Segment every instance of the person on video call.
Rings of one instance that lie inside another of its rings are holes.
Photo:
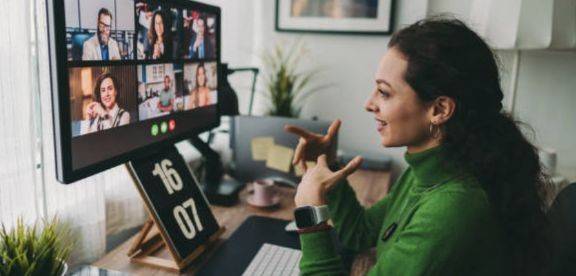
[[[302,253],[300,264],[301,275],[346,275],[348,271],[332,240],[330,232],[334,226],[341,246],[359,253],[376,248],[375,264],[367,274],[372,275],[550,275],[543,272],[548,258],[548,226],[546,212],[546,192],[549,183],[539,159],[537,148],[530,142],[516,122],[502,107],[503,94],[500,84],[498,63],[488,44],[461,21],[454,19],[432,18],[419,21],[394,33],[388,43],[388,50],[381,58],[374,76],[374,88],[370,92],[364,107],[374,118],[374,126],[383,147],[407,147],[403,157],[409,166],[383,199],[366,209],[361,205],[346,178],[358,169],[362,161],[359,156],[340,167],[333,151],[341,122],[337,120],[331,125],[326,135],[313,133],[295,126],[287,126],[286,130],[301,137],[292,161],[306,171],[297,188],[295,201],[301,226],[299,230]],[[314,219],[313,206],[328,212],[333,227],[325,219]],[[307,165],[305,161],[316,161],[315,166]]]
[[[112,15],[108,9],[103,8],[98,11],[97,29],[97,33],[92,37],[84,42],[82,60],[117,60],[121,59],[118,43],[110,37],[112,20]]]
[[[196,69],[196,84],[195,88],[192,92],[190,98],[190,102],[189,100],[186,109],[191,109],[205,106],[211,104],[210,97],[210,90],[207,86],[207,81],[206,70],[203,63],[200,63]]]
[[[87,105],[84,110],[84,118],[87,119],[81,130],[81,134],[91,133],[120,126],[130,124],[130,114],[126,111],[118,106],[117,102],[118,94],[118,82],[116,78],[108,73],[100,75],[97,79],[93,93],[94,101]]]
[[[146,50],[146,59],[153,59],[172,58],[172,39],[170,34],[171,30],[170,22],[168,19],[169,16],[164,12],[159,10],[153,14],[150,26],[148,33],[149,44]]]
[[[191,24],[191,36],[190,45],[188,51],[188,58],[196,58],[200,59],[213,57],[213,46],[207,32],[207,22],[206,17],[201,16],[195,20],[195,24]]]
[[[144,53],[142,59],[145,55],[144,51],[149,48],[149,42],[147,38],[147,34],[148,34],[151,23],[153,12],[149,10],[147,3],[139,2],[136,5],[136,10],[138,21],[139,26],[138,27],[138,37],[139,45],[141,42],[142,48],[138,50],[140,53]]]
[[[162,112],[169,112],[173,109],[174,97],[174,96],[171,85],[171,79],[167,74],[164,78],[164,87],[158,94],[159,99],[158,104],[158,109]]]

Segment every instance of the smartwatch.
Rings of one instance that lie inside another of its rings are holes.
[[[315,226],[327,221],[329,218],[329,211],[327,205],[317,206],[312,206],[303,206],[295,209],[294,214],[297,228],[300,229]]]

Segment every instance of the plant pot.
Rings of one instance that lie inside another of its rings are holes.
[[[63,266],[61,276],[65,276],[68,271],[69,268],[66,262],[63,261],[62,264],[63,262]]]

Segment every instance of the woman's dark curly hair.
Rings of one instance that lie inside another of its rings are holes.
[[[416,92],[422,101],[429,102],[440,96],[451,97],[456,103],[455,113],[441,128],[443,143],[446,147],[447,160],[454,160],[478,179],[489,198],[496,214],[504,229],[511,255],[514,273],[523,275],[538,274],[544,267],[547,255],[545,201],[548,180],[542,170],[536,148],[525,137],[511,116],[501,110],[503,95],[500,85],[499,71],[495,57],[489,47],[478,35],[458,19],[432,18],[419,21],[395,33],[389,43],[389,47],[396,49],[408,60],[408,66],[404,78]]]
[[[162,37],[165,49],[165,55],[169,55],[172,48],[172,18],[170,13],[162,10],[158,10],[153,13],[150,26],[148,32],[148,37],[151,47],[158,41],[158,35],[155,28],[156,21],[158,16],[162,19],[164,30]]]

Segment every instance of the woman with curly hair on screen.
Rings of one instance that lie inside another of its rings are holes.
[[[170,15],[165,12],[161,10],[158,10],[153,13],[150,26],[148,33],[148,37],[149,43],[148,47],[145,52],[147,59],[157,59],[172,58],[173,53],[173,49],[171,31],[171,20]]]

